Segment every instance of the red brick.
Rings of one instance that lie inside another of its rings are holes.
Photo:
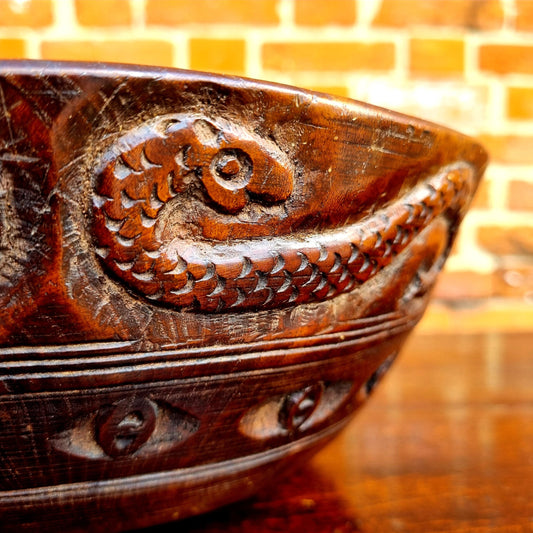
[[[75,5],[77,18],[80,24],[86,26],[104,27],[125,26],[131,25],[132,19],[131,5],[129,0],[76,0]]]
[[[296,24],[304,26],[324,26],[331,25],[348,26],[353,25],[356,21],[356,7],[355,0],[295,0],[295,20]]]
[[[146,7],[147,24],[153,24],[171,26],[177,26],[187,24],[242,24],[262,26],[276,25],[280,22],[277,10],[277,0],[152,0],[148,0]]]
[[[533,226],[514,226],[510,227],[492,226],[483,226],[478,229],[477,238],[480,245],[489,252],[498,255],[533,255]]]
[[[42,43],[41,54],[44,59],[87,61],[100,61],[141,64],[164,66],[172,66],[173,60],[173,51],[170,43],[163,41],[131,41],[46,41]]]
[[[521,45],[513,45],[493,44],[491,45],[482,45],[479,49],[479,65],[482,70],[493,72],[499,74],[521,73],[528,74],[533,74],[533,46]]]
[[[490,300],[478,300],[477,305],[473,307],[469,305],[461,309],[457,306],[432,304],[417,327],[417,332],[432,333],[446,332],[456,334],[460,332],[472,333],[501,331],[530,332],[533,321],[533,305],[513,300],[504,304],[500,302],[492,306]]]
[[[465,82],[461,79],[450,80],[446,79],[428,83],[415,79],[407,81],[394,80],[391,76],[380,76],[369,79],[366,83],[360,85],[354,93],[357,99],[387,108],[392,106],[397,110],[407,114],[422,118],[426,118],[458,129],[470,128],[474,124],[479,124],[486,120],[488,111],[489,99],[487,87]]]
[[[245,40],[207,39],[191,39],[190,44],[190,65],[191,69],[242,75],[245,73]]]
[[[508,87],[507,112],[508,118],[522,120],[528,120],[533,119],[533,88],[529,87],[525,88],[521,87]]]
[[[516,29],[523,31],[533,31],[533,0],[515,0],[516,18]]]
[[[490,154],[491,161],[499,163],[516,164],[533,164],[533,136],[503,135],[504,136],[484,134],[479,136],[479,139]]]
[[[321,93],[325,93],[329,95],[334,95],[344,97],[349,97],[349,91],[348,87],[344,86],[319,86],[314,85],[305,87],[310,90],[316,91]]]
[[[410,39],[410,68],[411,72],[417,75],[442,76],[455,75],[462,74],[464,67],[464,42],[460,40],[436,39]]]
[[[15,26],[37,28],[47,26],[53,24],[53,16],[51,0],[29,0],[20,3],[4,0],[0,0],[0,27],[5,26]]]
[[[522,298],[526,296],[533,297],[533,261],[522,260],[518,259],[509,262],[510,264],[503,268],[498,269],[495,273],[495,295],[499,297],[512,298]]]
[[[482,180],[477,189],[471,207],[477,209],[485,209],[489,207],[489,183],[486,179]]]
[[[519,180],[512,180],[509,186],[509,208],[513,210],[529,211],[533,211],[533,183]]]
[[[0,59],[20,59],[25,57],[25,44],[24,40],[20,39],[0,39]]]
[[[378,13],[373,22],[377,26],[385,26],[403,28],[413,26],[444,26],[457,27],[476,30],[488,30],[501,28],[503,23],[503,9],[499,0],[383,0]]]
[[[494,278],[492,274],[483,274],[471,271],[443,271],[439,276],[437,283],[433,292],[433,297],[436,299],[457,301],[458,300],[466,300],[492,297],[494,293]]]
[[[395,48],[393,43],[385,42],[370,43],[354,42],[302,42],[292,43],[267,43],[263,46],[262,55],[264,68],[281,71],[342,71],[365,70],[389,70],[394,67],[395,55]]]

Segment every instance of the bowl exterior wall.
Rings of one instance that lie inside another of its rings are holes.
[[[475,141],[439,126],[360,103],[273,84],[184,71],[60,63],[2,62],[0,66],[0,270],[0,518],[7,531],[23,528],[119,531],[185,517],[252,495],[265,483],[278,483],[286,469],[309,456],[331,439],[363,404],[396,357],[405,338],[419,320],[484,169],[487,155]]]

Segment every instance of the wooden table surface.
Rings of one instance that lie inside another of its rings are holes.
[[[533,531],[533,333],[512,334],[494,333],[472,335],[413,335],[401,356],[368,403],[339,437],[319,453],[310,463],[250,501],[240,503],[209,514],[145,531],[216,532],[285,532],[289,533],[344,532],[495,532],[516,533]]]

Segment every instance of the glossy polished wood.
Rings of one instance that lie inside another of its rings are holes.
[[[5,531],[120,531],[198,514],[250,496],[269,483],[281,483],[285,471],[329,442],[350,420],[391,365],[412,328],[419,321],[485,168],[488,155],[475,140],[429,122],[352,101],[285,86],[202,73],[130,66],[0,61],[0,520]]]
[[[179,523],[179,531],[213,533],[282,532],[291,533],[319,533],[466,532],[528,533],[533,529],[533,334],[496,332],[472,335],[415,335],[406,345],[403,354],[360,414],[339,437],[320,452],[307,466],[295,473],[285,482],[265,491],[256,499]],[[177,524],[142,531],[157,533],[177,531]]]

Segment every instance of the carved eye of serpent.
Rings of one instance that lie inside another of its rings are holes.
[[[172,115],[150,121],[119,138],[103,156],[93,201],[94,232],[98,254],[105,266],[128,285],[150,299],[180,309],[215,311],[273,307],[326,299],[351,290],[375,275],[386,266],[426,227],[441,215],[460,211],[468,195],[474,174],[468,163],[456,162],[423,181],[395,202],[359,222],[313,235],[275,235],[275,227],[267,244],[263,239],[238,239],[228,242],[202,239],[194,217],[199,209],[211,209],[215,218],[229,221],[252,203],[272,204],[286,201],[293,191],[293,169],[286,156],[274,142],[226,121],[179,115]]]

